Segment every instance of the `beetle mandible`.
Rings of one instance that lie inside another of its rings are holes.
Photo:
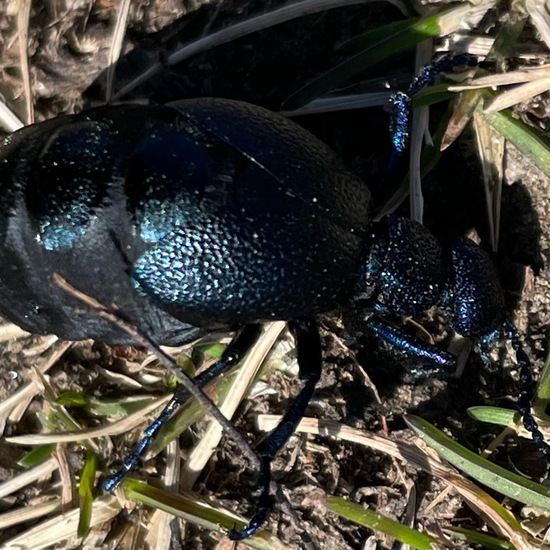
[[[250,535],[264,522],[269,505],[270,463],[303,416],[320,375],[323,354],[315,317],[322,313],[342,310],[359,300],[376,299],[379,311],[416,317],[434,304],[443,307],[457,332],[483,340],[504,330],[514,345],[521,368],[528,373],[530,367],[513,326],[505,320],[503,292],[488,256],[467,239],[455,239],[446,251],[422,225],[393,215],[372,223],[370,194],[366,184],[345,169],[333,152],[310,133],[281,116],[250,104],[220,99],[201,99],[176,102],[165,106],[109,106],[36,124],[9,135],[0,151],[0,261],[0,312],[32,333],[54,333],[66,339],[94,338],[114,345],[134,342],[122,328],[82,308],[81,302],[54,283],[54,272],[102,303],[111,303],[143,333],[160,344],[184,343],[216,328],[242,326],[244,331],[220,362],[198,380],[200,386],[235,362],[255,340],[259,321],[286,319],[297,341],[297,357],[304,386],[279,426],[256,447],[261,463],[259,486],[261,493],[249,526],[230,535],[236,540]],[[387,340],[443,366],[453,366],[453,357],[408,337],[386,324],[376,313],[364,322]],[[530,412],[530,394],[526,389],[519,404],[526,425],[547,455],[548,450]],[[111,489],[139,460],[136,454],[107,485]],[[159,426],[148,432],[146,445]],[[183,393],[176,392],[176,405]]]

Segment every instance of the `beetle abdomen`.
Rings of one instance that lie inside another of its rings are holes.
[[[142,330],[161,343],[195,335],[189,324],[208,328],[221,324],[259,319],[303,316],[343,306],[352,294],[361,259],[364,236],[368,228],[370,196],[365,184],[346,171],[331,151],[309,133],[283,118],[257,107],[226,100],[197,100],[156,107],[105,107],[28,127],[10,136],[0,153],[3,200],[0,216],[0,259],[5,267],[0,273],[0,310],[7,316],[32,332],[52,332],[69,339],[96,338],[113,343],[125,343],[128,339],[120,330],[88,311],[53,283],[52,274],[58,272],[75,287],[102,302],[115,305]]]

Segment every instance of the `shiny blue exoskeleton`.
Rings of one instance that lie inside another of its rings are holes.
[[[392,215],[375,224],[370,215],[370,194],[366,184],[350,173],[323,143],[289,120],[255,106],[223,99],[198,99],[154,107],[127,106],[104,107],[30,126],[8,137],[0,150],[0,313],[32,333],[54,333],[66,339],[96,338],[115,345],[133,342],[125,330],[88,309],[54,282],[52,275],[57,272],[73,286],[104,304],[111,304],[142,333],[160,344],[184,343],[218,327],[244,326],[238,338],[215,366],[196,381],[200,386],[238,361],[258,336],[258,322],[274,319],[286,319],[297,341],[297,355],[304,386],[279,426],[256,447],[261,466],[259,485],[261,493],[249,526],[230,535],[235,539],[251,535],[264,522],[269,505],[270,463],[303,416],[321,372],[321,344],[315,320],[319,314],[346,309],[369,300],[375,309],[364,323],[387,340],[442,367],[453,367],[454,357],[408,337],[385,322],[385,316],[408,315],[416,317],[435,304],[443,308],[457,331],[482,341],[503,330],[512,341],[523,369],[529,368],[514,328],[506,322],[503,293],[489,258],[471,241],[457,238],[445,251],[423,225]],[[138,451],[105,486],[110,490],[134,467],[163,422],[186,396],[178,391],[160,418],[152,425]],[[547,452],[529,409],[531,396],[526,391],[520,405],[525,423]]]
[[[388,166],[389,171],[393,170],[398,160],[404,153],[408,145],[412,114],[412,103],[414,96],[429,84],[433,83],[440,74],[449,72],[456,67],[476,67],[485,65],[485,63],[480,64],[478,59],[468,54],[447,54],[442,56],[437,60],[421,69],[419,73],[412,81],[406,91],[396,91],[392,93],[389,100],[390,114],[390,131],[393,147]]]

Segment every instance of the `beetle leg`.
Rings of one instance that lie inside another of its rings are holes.
[[[223,352],[221,359],[212,365],[207,369],[195,377],[194,382],[201,388],[212,380],[240,362],[257,340],[261,332],[262,328],[262,324],[250,324],[245,326],[238,335]],[[181,392],[180,402],[184,401],[188,398],[188,394],[182,386],[177,386],[175,393],[175,397]]]
[[[114,490],[128,473],[136,469],[154,439],[162,427],[172,416],[182,403],[189,399],[189,393],[182,384],[178,384],[172,398],[167,404],[157,418],[145,431],[143,437],[132,454],[126,458],[120,470],[106,480],[103,486],[104,490],[109,492]],[[251,324],[245,326],[238,336],[231,342],[222,355],[220,360],[196,377],[195,382],[200,389],[212,379],[239,363],[257,339],[261,331],[261,324]]]
[[[408,358],[415,357],[421,361],[414,368],[413,374],[417,377],[426,377],[433,378],[441,377],[453,372],[456,367],[456,357],[451,353],[441,350],[436,347],[390,325],[373,315],[365,321],[365,326],[379,337]]]
[[[256,448],[261,460],[260,476],[257,483],[260,491],[260,495],[256,504],[254,514],[248,525],[240,531],[232,531],[229,536],[233,540],[241,540],[254,534],[265,521],[270,505],[269,491],[271,479],[271,463],[278,452],[286,443],[295,430],[302,419],[321,375],[322,361],[322,352],[321,341],[316,321],[312,319],[300,319],[289,322],[289,327],[295,338],[300,377],[304,381],[304,385],[297,397],[292,402],[289,408],[281,421]]]
[[[422,67],[417,76],[413,79],[406,92],[393,92],[389,100],[390,112],[390,132],[392,139],[393,149],[389,164],[388,171],[392,171],[397,161],[403,154],[408,144],[412,113],[412,98],[426,86],[432,84],[439,74],[450,72],[453,68],[462,66],[473,67],[478,65],[478,59],[468,54],[446,54],[429,65]]]

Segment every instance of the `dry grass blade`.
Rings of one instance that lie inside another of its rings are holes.
[[[393,441],[388,438],[359,430],[336,422],[324,421],[311,418],[304,418],[297,428],[296,432],[325,436],[329,436],[354,443],[380,451],[418,467],[448,484],[454,489],[473,507],[480,512],[491,525],[504,536],[519,550],[534,550],[528,533],[521,530],[514,517],[501,507],[494,499],[473,483],[450,468],[428,456],[420,449],[409,444]],[[258,415],[257,420],[258,429],[268,432],[277,424],[281,417],[276,415]],[[511,524],[515,524],[515,528],[511,528]]]
[[[151,516],[147,526],[148,533],[146,537],[146,542],[152,550],[171,550],[172,534],[170,524],[174,519],[173,515],[161,510],[155,510]],[[172,440],[166,448],[166,469],[162,479],[164,487],[172,493],[177,494],[179,488],[180,474],[180,448],[178,440]]]
[[[339,96],[331,96],[318,98],[297,109],[286,111],[284,110],[280,113],[289,117],[313,114],[328,113],[366,108],[387,105],[391,95],[389,91],[375,92],[360,94],[354,94]]]
[[[26,408],[31,399],[39,392],[39,386],[33,381],[25,384],[9,397],[0,403],[0,417],[8,414],[16,407],[26,403],[22,408]],[[50,368],[57,363],[62,356],[73,346],[73,342],[61,342],[55,349],[52,354],[39,363],[35,368],[42,374],[47,373]]]
[[[116,12],[116,21],[114,26],[113,33],[108,56],[107,77],[106,88],[106,102],[110,102],[112,99],[114,87],[115,72],[122,48],[126,30],[128,15],[131,3],[131,0],[122,0]]]
[[[3,498],[8,495],[12,494],[20,489],[29,485],[37,481],[38,480],[48,476],[57,469],[58,465],[56,460],[52,458],[35,467],[28,470],[5,482],[0,485],[0,498]]]
[[[412,124],[410,143],[410,153],[409,160],[410,210],[411,218],[417,222],[422,223],[424,210],[424,201],[422,193],[421,180],[421,159],[423,140],[428,131],[429,110],[427,106],[421,106],[413,111]],[[425,66],[429,63],[433,56],[432,40],[425,40],[418,45],[416,56],[415,71],[417,74],[421,67]]]
[[[58,467],[57,469],[60,477],[60,487],[61,499],[64,507],[70,506],[73,501],[73,492],[76,488],[74,479],[71,474],[71,470],[69,464],[69,460],[66,452],[63,446],[58,446],[55,451],[54,454]]]
[[[12,526],[32,521],[59,511],[62,509],[62,503],[60,498],[54,498],[49,501],[36,504],[31,502],[29,504],[5,513],[0,514],[0,530],[6,529]]]
[[[6,550],[26,548],[31,548],[34,550],[40,550],[62,542],[66,539],[76,537],[80,511],[79,509],[73,509],[65,513],[58,515],[35,526],[4,543],[2,549]],[[94,500],[91,522],[92,527],[110,520],[117,516],[120,511],[120,505],[117,498],[111,495],[106,495]]]
[[[489,113],[496,112],[529,100],[536,96],[544,93],[550,90],[550,77],[547,77],[523,84],[500,94],[486,104],[484,109]]]
[[[519,70],[502,73],[492,74],[474,78],[467,83],[455,85],[450,85],[448,89],[454,92],[497,87],[536,81],[542,79],[550,77],[550,65],[542,65],[535,67],[526,67]]]
[[[26,124],[30,124],[34,122],[34,117],[33,100],[30,79],[28,55],[27,49],[28,39],[28,30],[31,5],[31,0],[18,0],[18,10],[17,21],[20,62],[20,70],[22,79],[25,104],[25,112]]]
[[[14,114],[12,110],[8,108],[3,101],[0,101],[0,126],[6,131],[10,133],[20,129],[24,126],[23,122]]]
[[[157,410],[168,402],[171,397],[171,395],[158,399],[146,406],[141,410],[131,414],[118,421],[108,425],[95,428],[69,432],[46,434],[33,434],[9,437],[5,439],[7,442],[23,445],[41,445],[51,443],[64,443],[85,440],[100,437],[110,436],[125,433],[134,428],[142,422],[145,422],[150,414]]]
[[[16,325],[12,323],[7,323],[0,325],[0,342],[4,342],[10,340],[30,336],[30,334],[22,329]]]
[[[482,165],[489,231],[490,246],[494,252],[498,249],[498,239],[500,232],[500,218],[502,189],[504,174],[505,139],[492,129],[478,112],[474,110],[473,121],[478,152]]]
[[[463,52],[481,58],[485,58],[492,48],[495,42],[494,37],[478,36],[465,32],[457,32],[446,38],[443,38],[437,49],[438,52],[443,53],[451,51]]]
[[[550,48],[550,8],[548,2],[540,0],[525,0],[525,8],[531,19],[531,21],[536,28],[548,48]]]

